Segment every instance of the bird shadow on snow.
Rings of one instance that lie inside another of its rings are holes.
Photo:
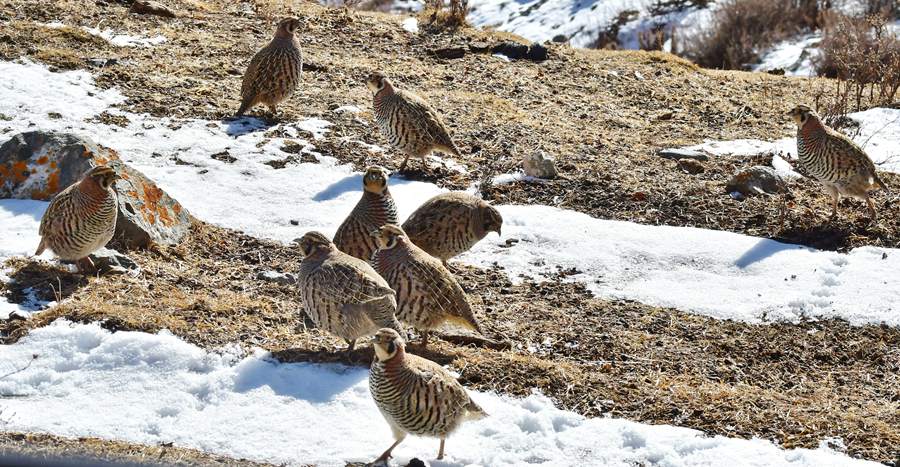
[[[268,387],[277,395],[289,397],[314,403],[324,403],[334,400],[336,396],[367,378],[369,374],[365,369],[336,364],[296,363],[281,363],[274,359],[252,359],[241,363],[234,381],[234,391],[239,392],[247,392],[257,388]]]
[[[355,173],[333,183],[312,197],[312,201],[319,202],[326,201],[335,199],[348,192],[362,192],[362,173]],[[388,187],[399,186],[413,182],[415,180],[410,180],[396,176],[391,176],[388,183]]]
[[[227,135],[234,138],[251,133],[268,129],[268,128],[274,125],[268,123],[267,121],[256,117],[243,116],[241,117],[229,117],[222,120],[222,123],[225,124],[225,131]]]
[[[17,199],[0,199],[0,210],[8,212],[15,216],[28,215],[34,219],[39,221],[42,217],[49,203],[44,201]]]
[[[806,247],[792,244],[787,244],[767,239],[761,239],[756,244],[741,255],[734,263],[737,267],[743,269],[753,264],[779,253],[783,251],[792,250]]]

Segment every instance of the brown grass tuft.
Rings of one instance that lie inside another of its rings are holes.
[[[437,33],[445,31],[452,31],[469,26],[466,17],[468,13],[468,0],[449,0],[449,4],[445,4],[443,0],[425,0],[425,7],[422,11],[419,16],[425,31],[433,33]]]

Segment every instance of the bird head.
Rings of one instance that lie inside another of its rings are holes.
[[[291,17],[283,19],[278,23],[276,31],[276,36],[287,37],[291,37],[298,30],[301,25],[301,23],[299,19]]]
[[[376,357],[379,361],[384,362],[391,359],[399,353],[403,352],[405,347],[405,343],[403,339],[396,330],[389,328],[382,328],[377,332],[373,338],[373,346],[375,351]]]
[[[119,176],[113,168],[101,165],[92,168],[86,173],[85,178],[91,177],[102,189],[107,190],[112,186],[119,177]]]
[[[501,235],[501,231],[503,220],[501,215],[497,209],[492,206],[486,206],[482,208],[482,219],[483,223],[482,227],[484,232],[495,232]]]
[[[366,82],[367,87],[374,93],[376,94],[386,87],[390,87],[390,80],[381,72],[377,71],[372,73],[367,77]]]
[[[791,110],[786,114],[794,119],[798,126],[802,127],[810,118],[814,118],[818,119],[817,113],[807,105],[800,104]]]
[[[389,173],[385,168],[378,166],[371,166],[366,168],[363,178],[363,186],[365,191],[381,194],[385,192],[387,188]]]
[[[320,232],[312,231],[307,233],[300,239],[298,243],[304,256],[308,257],[319,251],[329,251],[332,247],[332,242]]]
[[[393,224],[387,224],[371,232],[370,235],[375,238],[379,246],[379,249],[390,249],[395,247],[400,239],[406,238],[406,235],[400,226]]]

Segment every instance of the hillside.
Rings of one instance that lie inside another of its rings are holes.
[[[116,150],[186,206],[198,220],[183,245],[127,251],[141,267],[141,274],[83,278],[48,260],[29,257],[43,203],[0,199],[4,235],[21,235],[0,250],[7,258],[1,290],[14,307],[36,300],[33,318],[0,322],[6,347],[1,374],[21,366],[16,358],[42,351],[40,376],[15,375],[0,386],[18,416],[3,422],[0,446],[27,451],[16,432],[42,431],[41,445],[64,445],[83,435],[115,440],[124,444],[85,443],[88,452],[135,452],[160,443],[262,462],[360,462],[389,438],[386,426],[366,398],[363,367],[372,360],[370,348],[334,354],[341,342],[304,320],[295,287],[259,279],[265,272],[296,273],[302,255],[289,241],[314,228],[331,234],[358,198],[359,171],[372,163],[395,169],[400,161],[372,126],[371,95],[362,82],[372,70],[382,70],[403,88],[416,90],[441,110],[463,155],[390,180],[403,217],[424,199],[444,189],[471,189],[502,208],[505,235],[488,239],[452,265],[489,333],[513,343],[511,349],[489,349],[442,340],[422,354],[451,368],[497,415],[493,424],[471,429],[447,442],[456,458],[447,464],[542,462],[653,464],[658,458],[687,464],[724,462],[752,454],[763,465],[839,465],[852,457],[890,464],[900,450],[900,338],[896,281],[900,227],[894,195],[875,194],[881,217],[870,223],[861,202],[844,200],[839,219],[827,220],[830,198],[810,179],[790,179],[791,194],[735,199],[724,187],[736,170],[789,155],[739,150],[734,140],[783,141],[797,131],[784,112],[832,91],[830,80],[705,70],[662,52],[592,51],[551,44],[547,61],[510,60],[482,50],[517,36],[474,29],[429,31],[423,17],[414,33],[403,17],[320,6],[311,2],[168,0],[179,16],[173,19],[129,14],[126,2],[0,0],[0,66],[10,81],[0,83],[0,140],[34,127],[81,132]],[[251,55],[271,37],[274,17],[299,16],[305,61],[303,84],[274,119],[228,119],[237,108],[241,76]],[[893,108],[863,115],[888,187],[900,192],[891,139],[899,134]],[[657,151],[704,144],[726,148],[702,163],[704,172],[690,175]],[[517,175],[523,157],[538,150],[555,156],[562,178],[535,183]],[[99,400],[127,417],[111,421],[73,415],[62,401],[89,412]],[[41,421],[43,381],[61,385],[51,405],[60,425],[49,427]],[[401,458],[432,455],[432,440],[405,441]],[[342,417],[357,418],[326,433],[350,441],[340,447],[316,431]],[[334,395],[304,382],[318,376],[334,384]],[[165,399],[165,408],[138,407],[149,393]],[[463,49],[462,58],[440,59],[441,49]],[[83,27],[119,36],[122,46]],[[371,431],[379,446],[352,437]],[[577,439],[601,439],[602,450]],[[113,371],[137,376],[119,380]]]

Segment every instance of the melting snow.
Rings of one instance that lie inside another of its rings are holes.
[[[647,226],[592,218],[580,213],[543,206],[499,206],[505,220],[502,239],[492,234],[460,260],[485,267],[497,263],[511,275],[541,278],[563,269],[576,268],[570,279],[582,281],[599,296],[634,299],[716,317],[757,322],[768,319],[796,320],[802,317],[841,317],[855,324],[874,322],[900,326],[900,291],[895,287],[871,287],[889,280],[900,265],[898,249],[860,248],[846,254],[825,252],[732,233],[686,228]],[[123,159],[155,180],[199,218],[259,236],[288,242],[315,228],[331,235],[360,197],[361,174],[329,157],[315,154],[315,138],[326,138],[329,122],[316,118],[267,128],[260,120],[250,117],[229,121],[159,119],[115,109],[124,99],[114,90],[102,91],[94,87],[90,74],[81,71],[52,73],[37,64],[0,62],[0,75],[19,76],[20,80],[0,81],[0,113],[16,117],[9,121],[0,121],[0,135],[35,129],[70,131],[88,136],[118,151]],[[391,177],[391,189],[399,205],[401,219],[441,189],[433,185]],[[877,132],[868,145],[888,154],[890,138],[896,138],[898,127],[880,128],[897,111],[884,109],[853,115],[863,123],[864,135]],[[265,163],[291,156],[280,149],[290,140],[319,159],[320,163],[294,163],[277,170]],[[27,248],[2,252],[2,256],[28,254],[37,243],[36,216],[17,224]],[[123,116],[131,122],[124,128],[84,120],[104,111]],[[0,205],[0,214],[22,210],[14,200]],[[522,175],[500,175],[495,183],[515,183]],[[237,160],[229,163],[210,157],[225,151]],[[312,142],[296,137],[302,131],[314,134]],[[49,119],[47,112],[59,112],[63,118]],[[508,239],[520,240],[508,247]],[[748,142],[739,147],[755,147]]]
[[[393,441],[388,427],[370,397],[366,369],[304,363],[279,364],[261,350],[245,356],[235,347],[212,353],[182,341],[168,333],[108,332],[96,324],[73,324],[61,320],[36,330],[0,354],[0,374],[12,373],[0,381],[0,408],[4,415],[4,431],[45,432],[68,437],[91,436],[154,445],[168,443],[233,457],[293,465],[343,466],[346,461],[371,461]],[[647,425],[611,418],[588,419],[574,413],[557,409],[550,400],[538,393],[520,399],[472,391],[472,396],[490,415],[487,419],[465,423],[447,442],[447,457],[431,466],[595,465],[614,466],[647,465],[848,466],[880,465],[852,459],[828,448],[783,450],[768,441],[709,437],[698,431],[664,425]],[[438,440],[410,436],[394,452],[396,465],[404,465],[413,457],[433,459],[438,449]]]
[[[95,28],[83,26],[79,28],[93,35],[99,37],[116,46],[123,47],[151,47],[166,42],[167,38],[162,35],[158,35],[151,37],[133,36],[125,34],[118,34],[110,29],[100,29],[99,26]],[[66,27],[66,25],[60,22],[51,22],[43,25],[43,26],[54,29]]]
[[[410,17],[402,20],[402,27],[407,31],[413,34],[417,34],[419,32],[418,21],[416,17]]]

